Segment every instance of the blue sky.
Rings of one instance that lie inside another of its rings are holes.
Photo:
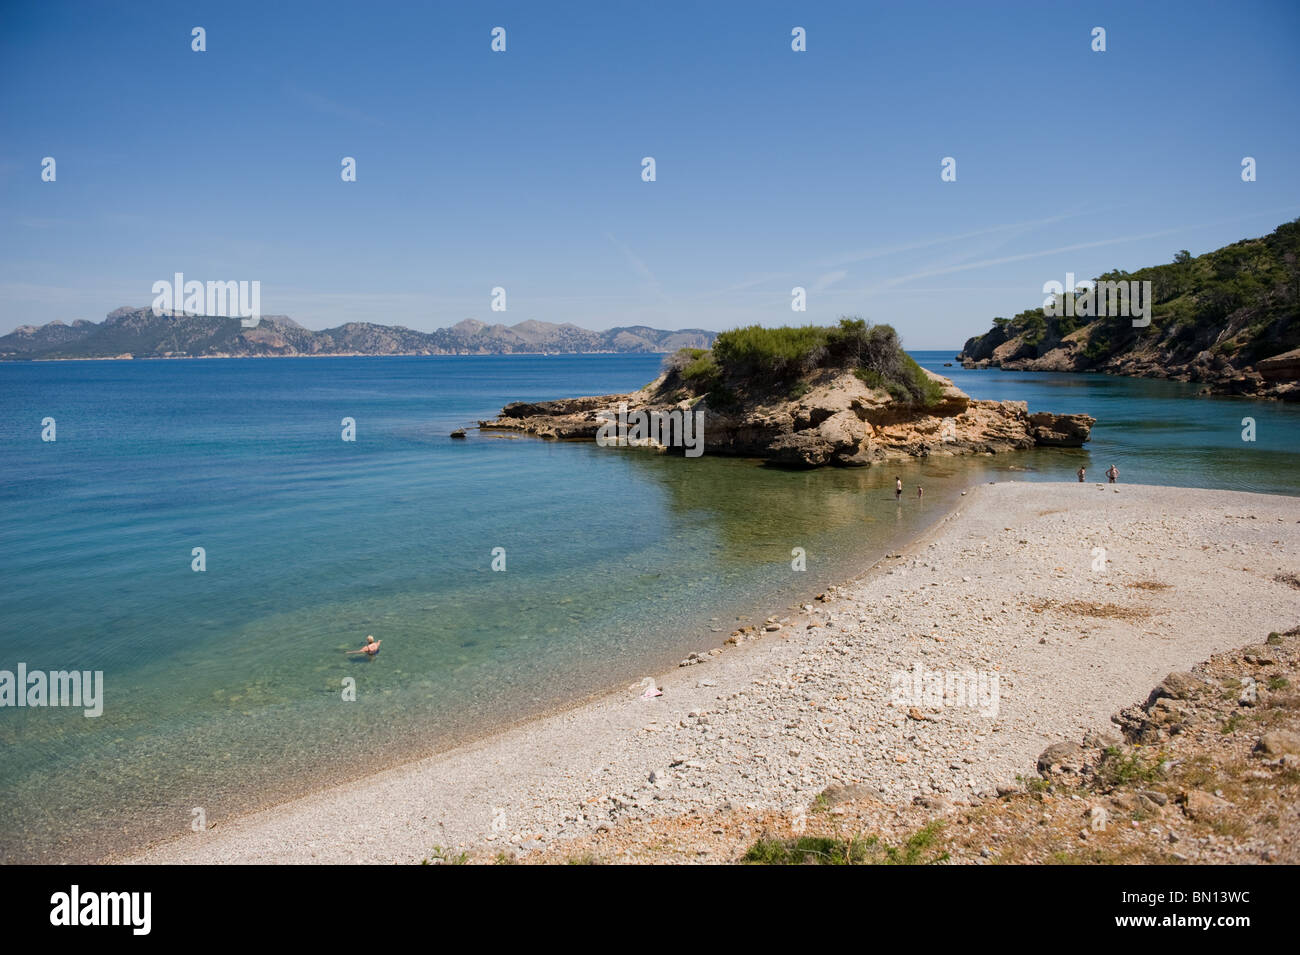
[[[1169,261],[1178,248],[1200,253],[1300,217],[1300,5],[1293,2],[1179,3],[502,3],[396,5],[322,3],[5,3],[0,26],[0,334],[20,324],[100,318],[119,305],[149,305],[153,283],[183,271],[187,279],[261,281],[263,314],[286,314],[315,329],[360,319],[429,330],[462,320],[571,322],[595,329],[639,323],[668,328],[826,322],[847,314],[895,324],[910,349],[954,347],[1001,316],[1041,303],[1043,282]],[[357,183],[341,182],[342,157],[357,158]],[[790,311],[793,286],[808,289],[807,312]],[[1257,159],[1258,181],[1241,182],[1241,157]],[[492,27],[507,28],[507,52],[490,51]],[[207,52],[191,52],[191,27],[207,29]],[[507,312],[489,310],[492,287],[507,289]],[[641,181],[641,157],[656,157],[657,182]],[[957,182],[940,181],[940,161],[957,159]],[[807,52],[791,51],[792,27],[807,29]],[[44,156],[57,159],[57,182],[40,181]],[[1106,28],[1106,53],[1090,50],[1092,27]]]

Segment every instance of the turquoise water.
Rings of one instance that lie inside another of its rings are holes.
[[[430,751],[667,666],[691,650],[718,645],[738,620],[753,621],[861,568],[942,516],[961,489],[982,480],[1068,478],[1082,461],[1099,474],[1114,460],[1129,481],[1300,493],[1295,465],[1300,409],[1268,403],[1192,397],[1194,386],[1075,375],[1035,375],[943,369],[947,352],[916,355],[976,396],[1028,400],[1032,409],[1088,412],[1100,418],[1090,451],[1057,450],[856,470],[784,471],[746,460],[666,458],[652,453],[484,434],[453,442],[447,433],[491,415],[506,402],[630,390],[656,376],[660,356],[539,356],[36,363],[0,363],[0,668],[103,670],[105,713],[93,720],[72,709],[0,709],[0,860],[85,860],[188,831],[193,807],[203,807],[209,822]],[[894,474],[928,489],[924,501],[892,498]],[[384,641],[374,661],[347,658],[369,633]],[[1240,418],[1255,416],[1258,442],[1242,444]],[[56,418],[57,441],[40,441],[40,421]],[[807,550],[808,572],[790,569],[795,546]],[[343,417],[356,419],[357,441],[339,439]],[[206,572],[190,569],[194,547],[206,549]],[[493,548],[505,548],[505,572],[492,570]],[[355,681],[356,701],[343,699],[347,680]]]
[[[977,398],[1028,401],[1030,410],[1048,410],[1061,413],[1087,413],[1099,419],[1081,462],[1088,468],[1088,478],[1103,478],[1102,472],[1113,462],[1121,471],[1121,480],[1156,485],[1224,488],[1269,493],[1300,494],[1300,405],[1225,397],[1199,397],[1200,384],[1088,374],[964,370],[952,357],[955,352],[916,352],[915,357],[926,368],[951,378],[958,387]],[[1243,418],[1255,419],[1255,441],[1243,441]]]

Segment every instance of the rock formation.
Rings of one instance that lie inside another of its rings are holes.
[[[999,368],[1018,371],[1091,372],[1201,383],[1201,393],[1300,401],[1300,219],[1281,225],[1271,235],[1242,241],[1194,258],[1183,252],[1171,263],[1097,277],[1101,281],[1148,285],[1146,325],[1129,314],[1101,314],[1089,304],[1084,311],[1032,308],[1011,318],[994,318],[993,329],[969,339],[957,357],[967,369]],[[1072,293],[1060,298],[1060,306],[1081,301]]]
[[[883,389],[872,389],[849,370],[822,370],[801,383],[806,390],[798,397],[772,396],[734,406],[711,395],[682,395],[669,371],[638,392],[506,405],[495,420],[479,422],[482,429],[512,430],[552,439],[595,440],[599,428],[625,405],[629,413],[640,411],[703,413],[703,448],[709,454],[755,457],[794,467],[861,466],[916,457],[988,453],[1028,449],[1038,446],[1079,447],[1087,441],[1095,418],[1085,415],[1030,414],[1025,402],[973,400],[945,378],[925,372],[943,386],[941,398],[922,409],[896,399]]]

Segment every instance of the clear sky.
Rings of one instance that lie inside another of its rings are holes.
[[[1001,316],[1041,304],[1043,282],[1169,261],[1179,248],[1201,253],[1300,217],[1300,2],[1025,3],[544,3],[221,3],[0,3],[0,333],[21,324],[101,318],[118,305],[149,305],[153,283],[183,271],[187,279],[261,281],[263,314],[287,314],[313,329],[361,319],[428,330],[463,320],[571,322],[594,329],[634,323],[666,328],[826,322],[846,313],[896,325],[910,349],[954,347]],[[807,312],[791,312],[791,288],[808,289]],[[506,288],[507,312],[490,311],[492,287]],[[357,159],[357,182],[341,181],[342,157]],[[1257,159],[1257,182],[1241,181],[1242,157]],[[191,51],[192,27],[205,27],[207,52]],[[942,158],[956,158],[956,182],[940,181]],[[791,50],[793,27],[807,29],[806,53]],[[490,50],[494,26],[506,28],[506,52]],[[655,157],[657,181],[642,181],[642,157]],[[41,161],[54,156],[58,180],[42,182]],[[1106,28],[1106,52],[1091,50],[1093,27]]]

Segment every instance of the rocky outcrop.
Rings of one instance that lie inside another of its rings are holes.
[[[1260,361],[1256,364],[1255,369],[1264,380],[1271,381],[1286,381],[1293,382],[1300,381],[1300,347]]]
[[[987,359],[975,359],[959,354],[963,368],[976,370],[999,368],[1014,372],[1098,372],[1133,378],[1166,378],[1172,381],[1195,382],[1205,386],[1200,393],[1206,395],[1238,395],[1244,398],[1271,398],[1287,401],[1300,400],[1300,349],[1260,361],[1256,366],[1236,366],[1222,356],[1205,351],[1199,353],[1190,361],[1179,363],[1160,356],[1126,355],[1099,365],[1080,353],[1060,348],[1055,348],[1041,356],[1003,359],[995,353]]]
[[[803,383],[807,390],[800,397],[760,401],[735,408],[708,395],[669,402],[660,393],[663,377],[639,392],[507,405],[495,420],[479,422],[482,429],[512,430],[552,439],[595,439],[599,428],[617,415],[621,404],[631,413],[641,411],[703,415],[703,450],[709,454],[754,457],[793,467],[860,466],[917,457],[989,453],[1028,449],[1038,446],[1079,447],[1088,440],[1095,418],[1085,415],[1030,414],[1024,402],[975,401],[940,375],[926,374],[944,387],[940,396],[923,409],[896,400],[883,390],[871,388],[849,371],[824,371]],[[640,442],[669,450],[654,439]]]
[[[1115,283],[1105,297],[1067,293],[1056,306],[1031,308],[1011,318],[995,318],[991,330],[968,339],[957,358],[968,369],[996,367],[1018,371],[1094,372],[1125,376],[1162,378],[1203,384],[1202,393],[1300,401],[1300,223],[1296,219],[1259,238],[1243,240],[1196,257],[1181,252],[1172,263],[1099,276],[1097,281]],[[1120,285],[1141,294],[1118,298]]]
[[[1038,412],[1029,416],[1031,433],[1037,446],[1079,447],[1088,440],[1092,425],[1096,420],[1088,416],[1075,414],[1061,415],[1046,412]]]
[[[1065,343],[1040,355],[1024,355],[1012,340],[994,349],[988,358],[973,358],[964,353],[957,356],[968,371],[994,368],[1015,371],[1094,372],[1130,377],[1159,378],[1203,384],[1202,394],[1232,395],[1293,401],[1300,400],[1300,348],[1261,361],[1255,366],[1238,366],[1222,355],[1203,350],[1187,361],[1176,361],[1172,355],[1158,352],[1149,354],[1128,353],[1100,362],[1090,359],[1081,351]]]

